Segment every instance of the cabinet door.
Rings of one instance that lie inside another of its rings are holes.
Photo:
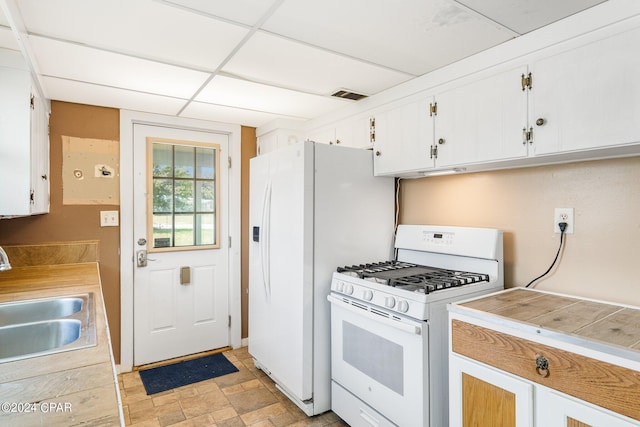
[[[438,150],[436,165],[442,167],[498,160],[502,160],[526,157],[528,152],[527,144],[523,142],[523,130],[527,125],[527,93],[521,89],[521,76],[527,74],[527,66],[517,65],[504,69],[487,71],[460,86],[436,95],[437,113],[435,124],[435,139]]]
[[[40,214],[49,212],[49,198],[50,194],[49,177],[49,146],[48,115],[41,99],[33,95],[31,115],[31,214]]]
[[[605,36],[599,34],[598,39],[578,45],[567,46],[564,51],[540,59],[532,63],[533,85],[530,95],[530,122],[534,127],[533,144],[535,154],[543,154],[581,150],[636,143],[640,141],[640,58],[637,51],[640,44],[640,27]]]
[[[334,144],[336,139],[335,132],[335,128],[332,126],[318,129],[312,131],[308,134],[307,139],[314,142],[328,144]]]
[[[396,105],[389,109],[376,113],[374,117],[375,121],[374,164],[374,175],[395,175],[407,172],[414,172],[432,169],[434,165],[434,160],[429,153],[432,145],[434,125],[429,108],[433,100],[432,96],[425,96],[400,105]]]
[[[450,355],[449,364],[449,427],[466,427],[481,426],[504,427],[531,427],[533,423],[533,385],[526,381],[486,366],[455,355]]]
[[[628,427],[637,426],[638,422],[633,421],[614,413],[560,393],[545,387],[537,387],[536,394],[536,426],[547,427]]]
[[[344,146],[359,148],[371,148],[372,144],[369,133],[370,129],[369,115],[365,117],[359,117],[350,119],[337,123],[335,127],[335,143]]]
[[[31,150],[30,121],[31,117],[30,98],[31,79],[28,71],[20,69],[0,66],[0,182],[4,184],[0,196],[0,216],[29,215],[31,211],[30,195],[31,189]]]

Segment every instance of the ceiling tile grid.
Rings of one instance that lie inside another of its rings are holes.
[[[598,0],[404,0],[122,0],[99,1],[77,0],[0,0],[0,48],[20,50],[13,23],[24,24],[28,36],[21,39],[26,43],[46,96],[52,99],[248,125],[261,126],[275,119],[308,120],[343,107],[354,101],[330,97],[335,90],[344,89],[370,96],[602,2]]]

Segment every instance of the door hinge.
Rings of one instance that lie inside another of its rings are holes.
[[[231,325],[231,315],[229,315],[228,318],[228,326],[230,329]]]
[[[369,120],[369,124],[370,126],[369,130],[370,134],[370,142],[371,144],[375,143],[375,117],[371,117]]]
[[[35,98],[33,94],[31,94],[30,97],[30,106],[31,110],[34,110],[35,108]]]
[[[533,142],[533,129],[531,126],[528,131],[526,128],[523,128],[523,145],[526,145],[527,143],[532,144]]]
[[[522,92],[523,90],[524,92],[527,87],[530,91],[532,88],[532,74],[531,72],[527,74],[529,75],[522,74],[521,78],[521,82]]]
[[[438,146],[434,145],[433,144],[430,148],[430,158],[432,159],[436,158],[437,160],[438,150]]]
[[[436,115],[437,115],[437,102],[433,102],[435,103],[430,103],[429,110],[430,114],[430,117]]]
[[[232,237],[230,236],[228,236],[228,247],[231,248],[232,244]]]
[[[232,166],[232,160],[230,156],[228,158],[228,168],[230,169]]]

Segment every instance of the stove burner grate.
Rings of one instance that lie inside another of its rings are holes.
[[[355,265],[337,268],[338,272],[409,291],[428,294],[435,291],[486,281],[489,282],[489,276],[486,274],[455,271],[397,261],[387,261],[375,263]]]

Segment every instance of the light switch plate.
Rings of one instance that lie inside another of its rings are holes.
[[[119,224],[119,211],[100,211],[100,227],[117,227]]]

